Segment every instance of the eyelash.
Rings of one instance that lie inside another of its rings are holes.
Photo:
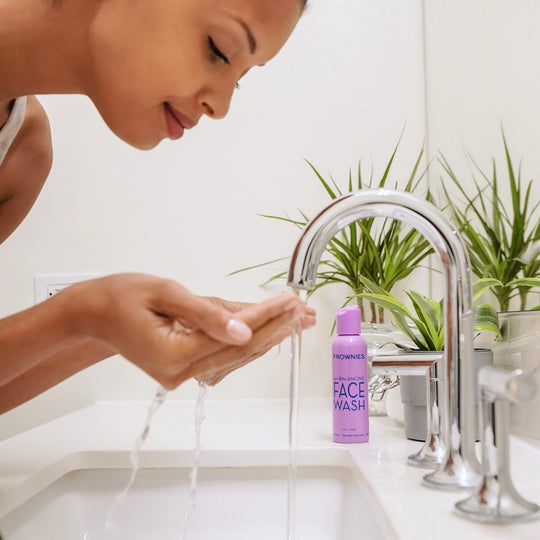
[[[209,35],[208,39],[208,43],[211,54],[213,60],[220,60],[224,62],[228,65],[230,65],[230,62],[227,56],[218,48],[213,39]],[[237,82],[235,85],[235,89],[238,90],[240,89],[240,84]]]
[[[208,37],[208,43],[211,54],[213,59],[222,61],[229,65],[230,64],[229,60],[225,54],[219,49],[211,37]]]

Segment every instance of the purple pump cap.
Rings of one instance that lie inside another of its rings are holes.
[[[336,313],[336,323],[338,335],[359,335],[361,331],[361,321],[360,310],[357,305],[351,305],[342,309],[338,309]]]

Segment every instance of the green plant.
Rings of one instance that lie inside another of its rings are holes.
[[[365,307],[359,294],[366,290],[361,278],[365,277],[387,290],[391,290],[399,282],[411,274],[432,251],[430,244],[420,233],[399,221],[387,219],[375,222],[375,217],[355,222],[345,228],[329,242],[318,268],[316,285],[311,293],[329,284],[342,283],[350,288],[360,307],[363,321],[368,320]],[[399,145],[399,139],[381,177],[375,182],[372,166],[368,181],[364,179],[361,160],[358,165],[357,175],[355,179],[350,170],[346,191],[339,187],[332,177],[327,181],[311,163],[307,162],[329,197],[333,200],[345,193],[368,188],[379,188],[388,187],[390,173]],[[416,192],[426,170],[419,172],[424,154],[423,147],[417,157],[411,173],[403,190],[409,192]],[[303,230],[309,221],[309,217],[299,209],[300,218],[296,219],[285,216],[264,215],[263,217],[287,222]],[[373,322],[384,322],[384,312],[382,308],[377,309],[375,304],[371,302],[369,320]],[[287,272],[279,272],[268,279],[265,283],[285,278]],[[271,264],[284,259],[278,259],[233,272],[234,273]],[[431,194],[428,189],[424,196],[428,201],[434,202]]]
[[[441,351],[444,347],[444,323],[443,300],[437,302],[414,291],[405,291],[412,305],[412,310],[390,293],[369,280],[364,279],[364,283],[369,292],[360,294],[365,298],[390,312],[396,325],[415,345],[419,350],[432,351]],[[490,304],[480,304],[474,307],[474,331],[488,330],[499,334],[498,318],[496,310]],[[483,287],[477,288],[474,296],[476,300],[484,291],[487,284],[483,284]]]
[[[443,182],[443,188],[453,220],[463,237],[469,252],[473,272],[480,278],[491,278],[495,280],[491,288],[499,304],[500,311],[508,311],[512,299],[517,297],[520,301],[520,309],[526,309],[528,294],[534,289],[540,288],[540,257],[530,261],[524,261],[521,256],[532,244],[540,240],[540,216],[538,210],[540,202],[531,201],[533,180],[523,184],[521,177],[521,167],[516,171],[512,162],[504,131],[502,133],[511,202],[508,208],[501,197],[499,189],[499,178],[495,160],[492,159],[491,177],[483,172],[473,159],[469,155],[474,191],[470,196],[445,157],[441,155],[439,159],[444,171],[465,199],[465,206],[461,205],[449,193]],[[480,174],[480,181],[475,173]]]
[[[475,298],[487,290],[492,290],[497,287],[503,287],[504,285],[499,280],[492,278],[481,278],[475,282],[473,289],[473,294],[476,288]],[[531,289],[534,287],[540,287],[540,278],[517,278],[508,284],[509,286],[516,287],[528,287]],[[529,309],[531,311],[540,311],[540,304]]]

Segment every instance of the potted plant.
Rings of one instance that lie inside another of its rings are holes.
[[[362,297],[390,312],[396,325],[415,346],[415,351],[442,351],[444,347],[444,330],[443,299],[437,302],[413,290],[404,291],[411,303],[412,310],[392,294],[368,279],[362,278],[364,285],[368,292],[360,293]],[[475,332],[489,331],[500,334],[497,312],[493,306],[487,303],[474,305],[473,315]],[[473,285],[473,300],[477,300],[492,284],[484,281],[479,281]],[[408,351],[413,350],[406,343],[396,343],[400,349]]]
[[[540,240],[540,201],[532,179],[525,183],[521,176],[521,165],[516,169],[511,158],[508,144],[503,130],[502,134],[507,187],[510,197],[510,204],[505,203],[500,187],[502,182],[496,162],[493,157],[490,174],[484,172],[469,155],[469,162],[472,179],[472,192],[463,187],[471,182],[464,182],[441,154],[439,159],[445,175],[457,189],[463,200],[461,204],[443,185],[451,217],[464,239],[470,255],[472,270],[490,288],[498,304],[501,335],[498,341],[493,341],[488,345],[494,350],[494,364],[511,368],[519,367],[531,371],[538,370],[540,354],[540,306],[531,301],[532,293],[540,291],[540,260],[537,247]],[[512,426],[514,434],[540,439],[540,423],[533,421],[540,406],[540,393],[535,399],[512,409]]]
[[[392,291],[396,284],[410,275],[432,251],[430,244],[419,232],[396,220],[385,219],[381,221],[370,218],[350,224],[330,241],[318,267],[316,285],[310,294],[325,286],[338,283],[344,284],[351,290],[343,305],[349,303],[353,297],[360,307],[362,322],[377,323],[385,323],[384,310],[373,303],[364,304],[361,293],[366,291],[362,278],[367,278],[386,290]],[[332,200],[348,192],[369,188],[378,188],[389,187],[391,170],[399,145],[399,139],[379,180],[374,180],[373,167],[366,181],[363,164],[359,162],[356,177],[349,170],[349,177],[346,185],[341,188],[332,177],[325,179],[311,162],[307,162],[313,171],[318,182]],[[406,184],[401,189],[408,192],[419,192],[426,170],[419,170],[425,153],[423,147],[418,154]],[[296,219],[288,216],[262,215],[266,218],[282,221],[294,226],[301,230],[305,228],[310,219],[302,210]],[[232,272],[235,273],[275,263],[289,258],[285,257]],[[285,278],[287,271],[281,271],[271,276],[264,284]],[[423,194],[427,201],[434,202],[430,191],[426,190]],[[391,187],[398,188],[397,182]]]
[[[472,176],[473,194],[469,194],[465,188],[466,182],[462,181],[454,171],[445,157],[441,155],[439,159],[444,171],[463,198],[464,203],[451,196],[443,181],[442,184],[451,217],[465,241],[470,256],[472,272],[479,278],[489,278],[493,280],[491,288],[499,306],[499,312],[509,312],[512,300],[519,299],[519,311],[527,310],[527,302],[530,292],[540,288],[540,257],[535,257],[528,261],[524,256],[540,239],[540,222],[539,201],[533,202],[533,179],[524,184],[521,178],[521,167],[516,171],[511,158],[507,142],[502,132],[511,205],[507,205],[501,196],[499,187],[500,181],[495,159],[492,160],[491,177],[487,174],[469,157]]]
[[[404,291],[411,304],[412,310],[393,295],[376,284],[364,278],[364,285],[369,292],[360,294],[365,298],[391,313],[395,324],[414,345],[414,349],[403,343],[397,343],[398,347],[405,351],[419,354],[443,351],[445,331],[444,322],[443,300],[435,301],[415,291]],[[428,404],[432,403],[433,395],[439,391],[429,379],[436,378],[436,370],[433,364],[428,374],[423,376],[408,375],[400,377],[401,397],[404,407],[405,431],[408,439],[427,441],[425,447],[417,454],[409,457],[410,462],[421,466],[432,465],[441,457],[437,453],[439,448],[433,448],[433,454],[428,453],[429,448],[434,446],[433,440],[438,434],[433,433],[434,428]],[[499,333],[497,313],[494,307],[486,303],[474,306],[474,331],[487,331]],[[476,349],[474,358],[476,369],[492,363],[491,351],[484,349]],[[490,285],[484,282],[473,286],[473,300],[478,299]]]

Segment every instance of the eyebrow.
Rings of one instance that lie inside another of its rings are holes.
[[[241,19],[236,18],[238,19],[235,20],[241,25],[244,30],[246,34],[249,46],[249,50],[251,54],[254,54],[257,48],[257,43],[248,25]]]

